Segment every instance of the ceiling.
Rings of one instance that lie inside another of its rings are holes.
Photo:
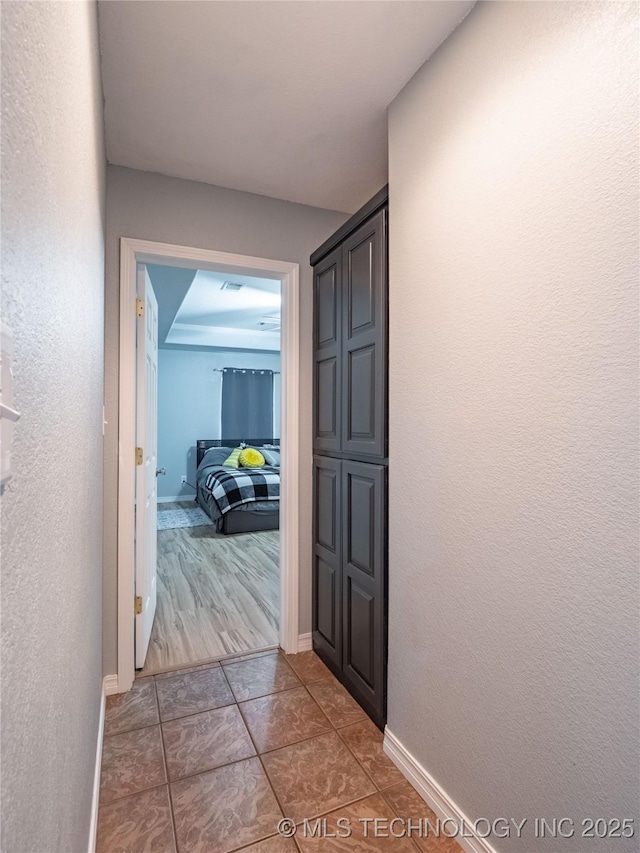
[[[125,2],[102,0],[99,13],[108,161],[112,163],[351,213],[387,182],[387,105],[474,5],[466,0],[341,0],[315,0],[226,2],[222,0],[129,0]]]
[[[219,272],[186,269],[149,264],[147,267],[158,303],[159,323],[159,343],[162,348],[169,345],[214,347],[228,349],[251,349],[280,351],[281,284],[279,280]],[[228,281],[241,289],[230,289],[224,286]]]
[[[196,274],[197,270],[159,265],[147,264],[147,268],[158,303],[158,338],[160,344],[164,343],[174,321],[176,314],[190,287]]]

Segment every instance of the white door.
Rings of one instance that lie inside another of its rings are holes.
[[[156,609],[157,536],[157,390],[158,340],[158,305],[145,265],[139,265],[137,272],[137,295],[143,310],[138,309],[137,330],[136,454],[142,451],[142,459],[137,458],[136,479],[135,576],[136,613],[135,620],[135,668],[142,668],[145,661]]]

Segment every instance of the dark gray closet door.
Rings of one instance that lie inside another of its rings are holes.
[[[386,210],[382,210],[344,241],[342,248],[343,256],[342,288],[343,292],[342,316],[343,344],[342,371],[342,452],[355,455],[364,454],[380,457],[386,456],[386,357],[387,339],[386,278],[387,274],[386,243]]]
[[[386,643],[387,621],[386,604],[387,594],[386,560],[386,466],[348,461],[342,461],[343,633],[343,657],[342,668],[345,684],[379,726],[384,723],[386,714]]]
[[[341,326],[341,249],[337,248],[314,267],[314,398],[313,402],[314,448],[320,451],[340,451],[340,424],[341,378],[340,364],[342,331]]]
[[[332,458],[315,456],[313,475],[313,627],[313,643],[315,648],[339,670],[342,662],[342,608],[341,529],[340,525],[341,509],[341,461]]]

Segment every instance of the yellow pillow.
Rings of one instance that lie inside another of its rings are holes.
[[[228,467],[239,468],[240,463],[239,461],[243,448],[239,447],[235,448],[228,458],[224,461],[223,466]]]
[[[249,447],[242,450],[239,456],[239,462],[242,467],[253,468],[263,467],[265,464],[265,458],[258,450]]]

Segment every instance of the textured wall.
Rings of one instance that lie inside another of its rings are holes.
[[[470,817],[638,817],[638,528],[637,524],[638,42],[636,3],[498,3],[480,3],[390,107],[390,600],[389,727]],[[561,850],[638,850],[637,838],[624,842],[562,841]],[[493,839],[499,850],[558,851],[558,840],[534,841],[529,834],[523,843]],[[419,492],[415,484],[417,454],[420,461]]]
[[[215,439],[221,437],[221,402],[222,374],[218,371],[225,366],[280,371],[280,352],[221,351],[214,349],[186,347],[172,347],[159,349],[158,378],[158,466],[166,468],[166,475],[158,478],[158,497],[183,495],[185,499],[194,497],[195,489],[181,484],[181,476],[186,473],[189,484],[195,485],[196,469],[196,451],[195,444],[198,439]],[[274,377],[274,437],[279,436],[280,376]]]
[[[348,215],[213,186],[109,165],[107,172],[107,208],[105,390],[107,427],[105,439],[105,572],[104,589],[105,617],[104,654],[106,674],[115,672],[117,664],[116,532],[117,520],[117,475],[119,238],[125,236],[300,263],[300,577],[300,632],[309,632],[311,621],[311,421],[312,333],[312,273],[308,256],[347,219]]]
[[[87,850],[101,683],[102,434],[104,263],[104,166],[101,92],[99,82],[96,16],[93,3],[2,3],[2,314],[15,333],[15,404],[21,414],[12,446],[13,477],[2,496],[2,849],[10,853]]]

